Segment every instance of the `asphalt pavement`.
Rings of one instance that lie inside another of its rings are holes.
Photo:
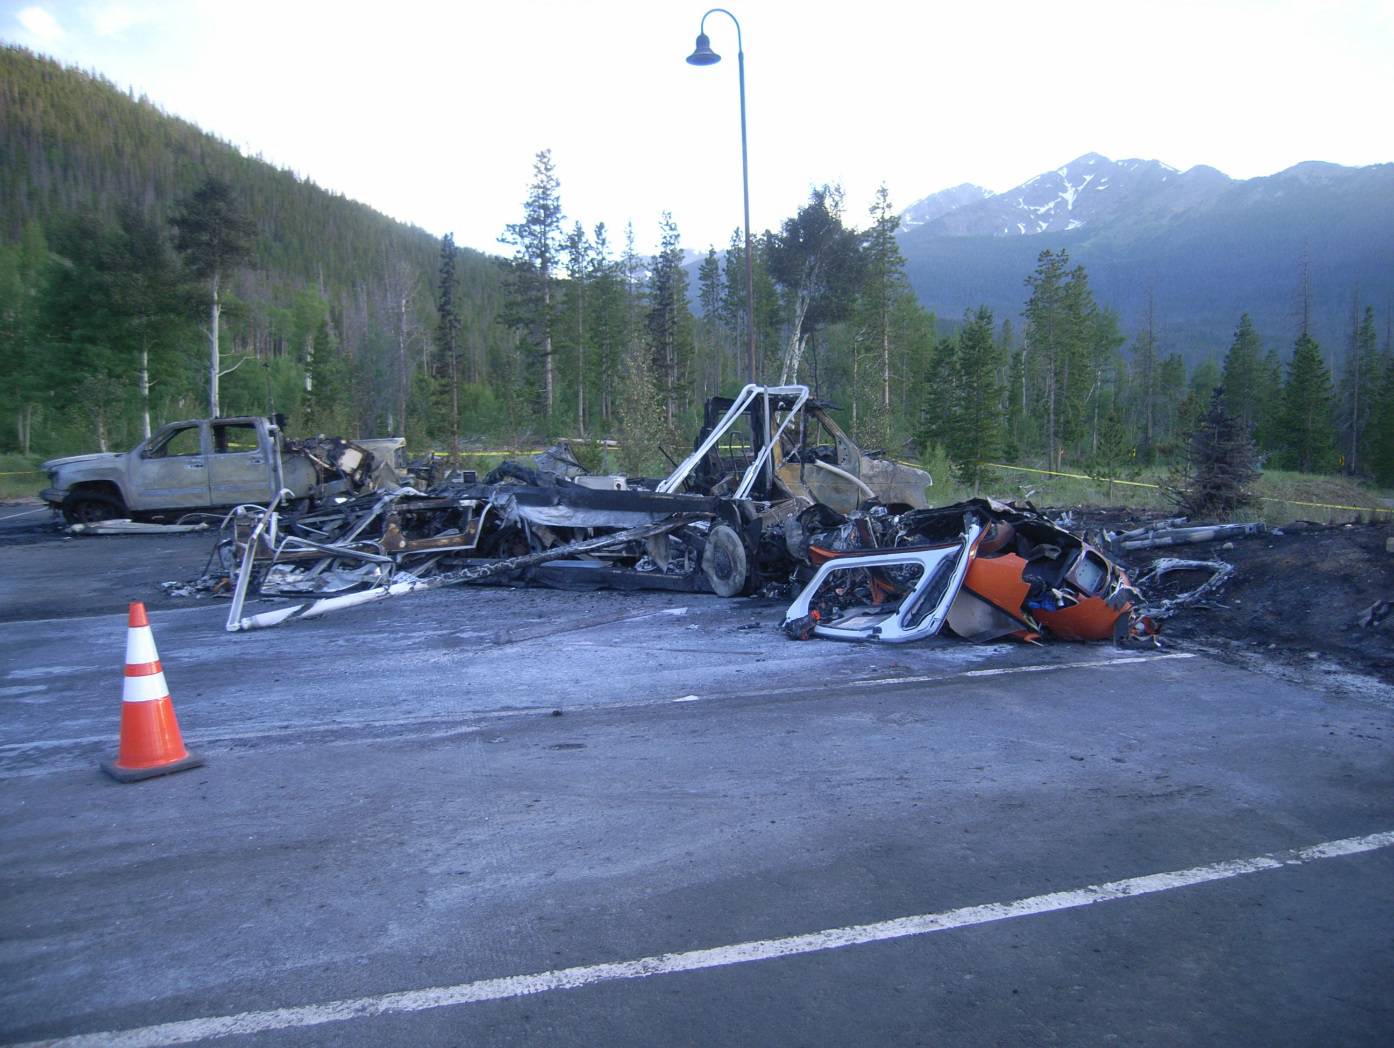
[[[265,631],[226,633],[226,603],[166,596],[158,582],[197,575],[210,541],[202,536],[6,540],[0,533],[0,1044],[149,1045],[1380,1045],[1394,1043],[1394,825],[1393,696],[1304,689],[1175,649],[1124,653],[1104,645],[970,645],[947,638],[899,648],[785,640],[780,602],[671,594],[568,593],[490,588],[432,591]],[[125,785],[98,770],[117,750],[128,600],[145,600],[184,741],[206,766]]]

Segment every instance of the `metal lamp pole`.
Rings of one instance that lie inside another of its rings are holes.
[[[749,382],[756,383],[756,346],[754,320],[753,265],[750,213],[749,180],[745,94],[744,59],[739,21],[728,10],[718,8],[709,10],[702,17],[694,51],[686,60],[690,64],[701,66],[711,65],[720,61],[720,56],[711,49],[709,38],[704,31],[706,17],[713,13],[726,14],[736,26],[738,45],[738,58],[744,210],[746,288],[747,293],[746,314],[749,343]]]

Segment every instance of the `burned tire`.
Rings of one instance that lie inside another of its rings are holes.
[[[721,597],[732,597],[740,595],[744,591],[748,577],[748,566],[746,552],[740,537],[732,528],[723,524],[716,524],[709,531],[702,560],[702,569],[714,592]]]
[[[124,516],[125,507],[119,499],[110,496],[88,492],[71,494],[62,504],[62,511],[65,521],[71,524],[81,523],[92,524]]]

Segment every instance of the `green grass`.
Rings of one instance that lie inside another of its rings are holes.
[[[1261,521],[1272,526],[1299,520],[1333,523],[1378,520],[1394,523],[1394,506],[1380,500],[1394,499],[1394,490],[1375,488],[1345,477],[1266,471],[1255,485],[1256,502],[1235,514],[1232,521]],[[1040,507],[1123,508],[1152,517],[1180,513],[1155,486],[1165,473],[1161,470],[1150,471],[1128,483],[1116,481],[1110,496],[1106,484],[1085,478],[1057,475],[1037,470],[1017,469],[996,469],[994,481],[981,489],[980,494],[1004,501],[1028,500]],[[972,497],[972,490],[954,482],[946,469],[934,470],[935,484],[929,495],[937,506]],[[1196,521],[1200,523],[1226,523],[1231,521]]]
[[[27,456],[19,454],[0,454],[0,498],[10,499],[28,496],[37,496],[39,491],[48,485],[47,475],[39,471],[39,466],[43,460],[42,456],[33,455]]]

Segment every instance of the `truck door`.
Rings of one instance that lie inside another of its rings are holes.
[[[172,425],[156,434],[131,465],[132,509],[195,509],[208,505],[209,481],[204,452],[202,428],[199,422]]]
[[[261,431],[254,421],[214,421],[211,425],[212,452],[207,461],[212,504],[222,506],[250,503],[265,505],[272,498],[272,467]]]

